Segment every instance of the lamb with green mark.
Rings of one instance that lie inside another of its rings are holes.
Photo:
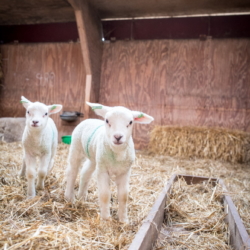
[[[129,182],[131,167],[135,159],[135,154],[134,145],[132,137],[132,131],[134,123],[148,124],[154,120],[154,118],[144,113],[136,111],[132,111],[124,107],[110,107],[99,104],[86,102],[96,114],[104,118],[104,120],[94,119],[88,119],[80,123],[73,132],[72,137],[68,160],[68,166],[66,172],[67,183],[65,193],[65,199],[73,203],[74,199],[74,185],[80,168],[83,163],[80,175],[80,182],[78,194],[78,199],[83,200],[86,198],[88,183],[94,171],[96,170],[101,218],[106,220],[110,218],[110,200],[111,196],[110,189],[110,179],[114,180],[117,186],[119,207],[118,212],[119,221],[124,223],[128,222],[127,213],[127,203],[129,186]]]
[[[27,181],[28,179],[27,195],[30,199],[36,195],[35,183],[36,173],[36,158],[40,158],[40,165],[38,169],[38,175],[36,187],[38,189],[44,189],[44,181],[49,169],[52,169],[56,152],[58,141],[58,134],[57,129],[53,120],[49,116],[58,112],[62,109],[62,105],[56,104],[48,106],[42,103],[38,102],[32,102],[22,96],[20,101],[26,109],[26,125],[23,134],[22,140],[24,152],[23,161],[23,166],[20,175],[22,176],[26,175]]]

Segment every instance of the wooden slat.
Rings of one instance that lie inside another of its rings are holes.
[[[211,178],[200,176],[183,175],[177,175],[178,179],[182,179],[183,178],[188,185],[192,185],[201,183],[205,181],[209,181],[208,182],[213,184],[214,186],[219,182],[217,178]]]
[[[85,95],[85,99],[84,112],[86,120],[88,117],[89,119],[89,107],[86,102],[90,102],[91,89],[92,81],[92,75],[88,74],[86,76],[86,82]]]
[[[173,184],[177,177],[177,175],[173,175],[166,186],[164,188],[162,192],[157,199],[147,217],[144,221],[129,248],[129,250],[151,250],[153,247],[154,243],[158,236],[158,232],[159,232],[163,222],[164,216],[164,209],[166,205],[166,201],[167,197],[171,189]]]
[[[244,250],[249,250],[250,248],[250,237],[247,233],[247,232],[245,228],[234,204],[230,196],[225,194],[223,197],[225,212],[227,213],[226,222],[228,223],[230,232],[230,245],[234,247],[235,249],[239,250],[243,249]],[[220,178],[219,183],[223,188],[223,190],[226,194],[228,192],[223,182]]]

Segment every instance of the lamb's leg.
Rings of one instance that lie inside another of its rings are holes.
[[[27,154],[25,154],[26,173],[27,181],[28,179],[27,194],[28,198],[32,198],[35,197],[36,193],[35,189],[35,185],[36,169],[36,158],[31,156]]]
[[[49,163],[48,172],[49,173],[51,172],[54,166],[54,158],[56,154],[57,148],[57,146],[58,144],[56,140],[52,146],[51,154],[51,158]]]
[[[88,184],[95,169],[95,163],[91,162],[88,158],[84,163],[83,167],[80,174],[80,182],[78,194],[78,198],[84,200],[86,197],[86,195]]]
[[[118,213],[119,221],[123,223],[127,223],[128,222],[127,215],[127,204],[129,188],[129,180],[130,172],[120,176],[116,179],[116,181],[118,192],[118,198],[119,206]]]
[[[97,177],[98,185],[99,201],[101,213],[101,218],[105,220],[108,220],[110,217],[110,197],[111,199],[110,190],[110,182],[108,173],[104,172],[98,172]]]
[[[21,176],[25,176],[26,171],[26,167],[25,158],[23,158],[22,168],[19,175]]]
[[[47,175],[49,164],[51,159],[51,155],[46,155],[41,158],[40,166],[38,172],[38,176],[36,188],[39,190],[43,190],[44,188],[44,181]]]
[[[68,166],[66,172],[66,181],[67,183],[65,193],[65,199],[70,202],[73,202],[74,198],[74,186],[75,182],[79,169],[80,165],[81,166],[83,158],[83,155],[78,150],[70,151],[68,161]]]
[[[51,156],[51,159],[49,163],[48,172],[51,172],[53,168],[54,164],[54,160]]]

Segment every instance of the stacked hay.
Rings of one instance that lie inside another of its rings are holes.
[[[233,163],[250,163],[250,133],[240,131],[223,129],[188,127],[179,127],[157,126],[152,131],[150,137],[149,152],[155,155],[165,155],[189,158],[198,158],[218,160],[222,160]]]

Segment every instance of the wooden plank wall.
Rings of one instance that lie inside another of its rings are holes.
[[[149,140],[148,132],[155,125],[222,127],[242,130],[250,132],[250,39],[213,39],[204,41],[196,40],[159,40],[137,41],[119,41],[112,43],[105,43],[102,61],[102,70],[100,94],[100,103],[111,106],[120,105],[145,112],[153,116],[155,120],[152,125],[136,125],[134,136],[136,148],[143,148]]]
[[[0,45],[2,55],[4,76],[4,82],[0,89],[0,117],[25,117],[25,110],[20,103],[20,97],[23,95],[32,101],[39,101],[48,104],[63,104],[63,110],[70,111],[76,111],[83,112],[84,108],[85,88],[85,73],[81,50],[80,43],[43,43],[39,44],[30,44]],[[59,116],[63,112],[51,116],[56,123],[59,131],[59,136],[71,134],[76,124],[69,125],[68,123],[62,122]]]

